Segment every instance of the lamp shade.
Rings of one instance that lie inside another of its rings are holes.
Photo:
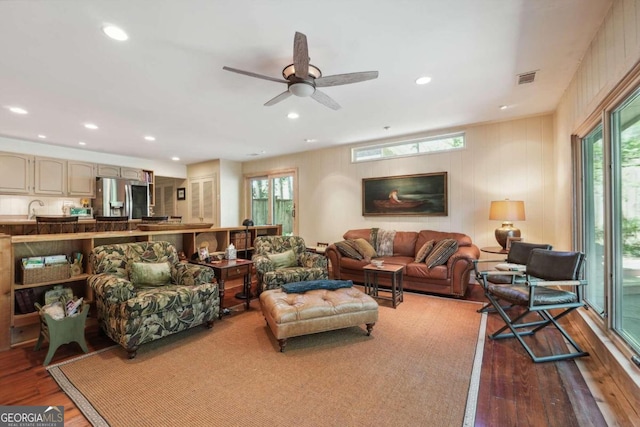
[[[495,201],[491,202],[489,217],[490,220],[508,221],[525,220],[525,209],[523,201],[510,200],[506,199],[507,200]]]
[[[242,225],[246,227],[253,226],[254,224],[252,220],[250,219],[245,219],[242,224]]]

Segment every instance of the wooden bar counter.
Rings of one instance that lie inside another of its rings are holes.
[[[27,219],[26,216],[0,216],[0,233],[14,236],[19,235],[33,235],[37,234],[36,219]],[[78,224],[78,232],[96,232],[96,221],[92,218],[79,217]],[[137,225],[141,223],[140,219],[129,220],[129,230],[136,230]]]
[[[146,230],[138,230],[136,222],[136,229],[125,231],[64,233],[60,234],[38,234],[16,235],[0,234],[0,351],[6,350],[17,344],[37,339],[39,321],[37,312],[22,313],[16,301],[16,291],[28,291],[39,304],[44,304],[44,293],[59,284],[71,288],[76,296],[85,298],[85,302],[92,303],[92,291],[87,287],[86,279],[90,273],[89,256],[93,248],[99,245],[147,241],[168,241],[175,245],[176,249],[183,252],[188,257],[196,252],[199,245],[206,241],[210,252],[223,250],[231,243],[237,233],[243,233],[248,230],[243,226],[223,228],[201,227],[197,224],[180,224],[159,226],[155,232],[151,226],[142,227]],[[21,263],[22,258],[36,256],[65,255],[69,256],[78,252],[83,255],[82,273],[68,278],[48,280],[41,282],[24,284]],[[250,226],[248,232],[251,243],[257,236],[268,235],[281,235],[282,225]],[[246,249],[249,258],[252,247]],[[89,225],[92,220],[87,220],[85,225]],[[33,225],[29,223],[20,225]]]

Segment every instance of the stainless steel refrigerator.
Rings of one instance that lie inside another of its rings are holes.
[[[149,215],[149,187],[147,182],[135,181],[126,179],[97,177],[96,180],[96,197],[93,201],[93,207],[94,215],[99,216],[126,216],[130,219],[138,219]]]

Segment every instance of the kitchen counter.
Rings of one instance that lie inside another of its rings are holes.
[[[0,215],[0,233],[12,235],[27,235],[36,234],[36,219],[27,219],[27,215]],[[91,217],[79,217],[78,224],[79,232],[95,232],[95,219]],[[133,220],[129,220],[129,230],[135,230],[141,221],[140,219],[135,219]],[[61,215],[42,215],[40,216],[55,217],[64,217]]]

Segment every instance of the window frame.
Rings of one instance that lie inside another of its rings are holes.
[[[466,131],[456,132],[431,136],[410,139],[406,139],[390,142],[381,143],[363,146],[355,147],[351,149],[351,163],[357,164],[365,162],[418,156],[443,153],[462,150],[466,148]],[[448,149],[441,149],[426,151],[418,151],[414,153],[381,155],[378,157],[357,159],[358,152],[364,152],[372,150],[382,150],[386,148],[393,148],[405,146],[417,145],[419,150],[419,143],[436,142],[451,139],[458,137],[462,138],[462,147],[452,147]]]

